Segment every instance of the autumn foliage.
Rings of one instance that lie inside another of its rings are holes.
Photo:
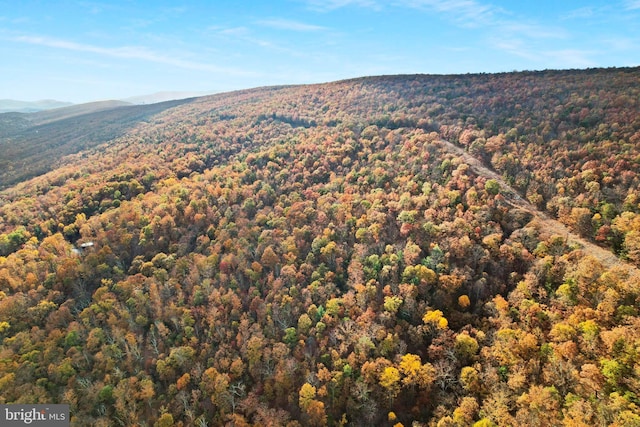
[[[373,77],[320,85],[265,88],[199,98],[149,116],[107,143],[67,157],[53,170],[0,192],[0,403],[69,403],[73,425],[422,425],[426,426],[591,425],[632,426],[640,423],[640,327],[638,314],[640,249],[640,72],[637,68],[482,75]],[[455,143],[499,173],[518,195],[585,238],[610,250],[615,262],[602,260],[543,228],[532,214],[514,208],[496,180],[480,174],[445,147],[442,139]]]

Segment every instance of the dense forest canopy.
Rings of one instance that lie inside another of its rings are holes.
[[[29,115],[0,115],[0,144],[6,146],[0,194],[0,403],[69,403],[74,425],[308,425],[541,426],[640,425],[640,320],[638,310],[640,288],[640,68],[444,76],[385,76],[314,85],[260,88],[129,110],[123,107],[36,124]]]

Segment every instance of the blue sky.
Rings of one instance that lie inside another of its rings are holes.
[[[0,97],[30,101],[47,98],[75,102],[122,98],[161,91],[223,91],[267,85],[325,82],[368,75],[415,73],[440,74],[621,66],[640,66],[640,0],[581,1],[567,0],[510,1],[472,0],[384,0],[176,1],[46,1],[0,0]]]

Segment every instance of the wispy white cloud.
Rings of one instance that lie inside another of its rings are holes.
[[[526,41],[519,39],[493,39],[491,43],[492,47],[496,49],[501,50],[511,55],[522,58],[533,63],[542,68],[581,68],[598,66],[591,58],[599,52],[592,50],[570,49],[555,49],[533,48]]]
[[[560,28],[542,25],[522,19],[514,19],[509,11],[489,4],[485,4],[475,0],[396,0],[396,5],[412,8],[429,12],[435,12],[444,15],[458,26],[469,28],[495,28],[505,35],[532,38],[536,39],[543,38],[563,38],[567,37],[566,31]]]
[[[511,55],[515,56],[531,61],[537,61],[540,57],[529,50],[526,45],[522,40],[518,39],[509,39],[501,38],[492,40],[491,45],[494,48],[505,52]]]
[[[597,65],[591,58],[596,52],[577,49],[562,49],[549,47],[549,40],[567,41],[571,39],[571,33],[564,28],[556,25],[542,25],[529,19],[517,16],[508,10],[475,0],[396,0],[396,5],[442,14],[449,20],[459,27],[483,30],[487,33],[484,37],[489,47],[515,57],[521,58],[538,66],[545,67],[560,67],[564,65],[568,67],[588,67]]]
[[[490,25],[495,19],[501,10],[493,6],[482,4],[474,0],[397,0],[396,5],[403,6],[422,10],[433,11],[449,15],[450,18],[454,20],[459,24],[466,27],[476,27],[482,25]]]
[[[183,6],[177,6],[173,7],[167,7],[163,9],[163,13],[166,14],[170,16],[174,16],[177,14],[182,14],[188,11],[188,8]]]
[[[552,63],[561,64],[562,67],[579,68],[593,67],[598,65],[590,57],[598,52],[588,50],[572,49],[562,49],[558,50],[550,50],[541,52],[544,57]]]
[[[567,34],[565,30],[556,27],[544,26],[522,19],[514,19],[508,10],[475,0],[395,0],[387,4],[392,7],[409,8],[424,12],[432,12],[443,15],[458,26],[466,28],[495,28],[507,35],[534,38],[566,38]],[[381,9],[383,2],[378,2],[374,0],[332,0],[328,1],[314,0],[306,0],[309,5],[316,6],[331,10],[348,6],[356,6],[374,9]],[[632,0],[639,3],[640,0]]]
[[[640,9],[640,0],[626,0],[625,3],[625,8],[628,10],[635,10]]]
[[[285,30],[301,32],[313,32],[329,30],[327,29],[329,28],[321,26],[309,24],[297,21],[290,20],[277,18],[270,19],[262,20],[258,21],[258,24],[271,28]]]
[[[308,5],[324,11],[350,6],[355,6],[377,10],[381,10],[383,5],[387,8],[398,8],[413,9],[422,13],[440,15],[455,26],[478,31],[478,37],[487,41],[488,46],[509,55],[518,57],[537,64],[562,64],[561,59],[565,59],[568,66],[592,66],[596,65],[590,58],[595,52],[575,49],[549,49],[548,40],[571,40],[572,34],[561,26],[551,24],[543,25],[526,17],[518,16],[511,11],[482,0],[393,0],[389,2],[378,0],[305,0]],[[573,12],[570,17],[598,13],[594,8],[583,8]],[[628,8],[640,8],[640,0],[624,0]]]
[[[303,0],[312,10],[323,12],[328,12],[349,6],[354,6],[371,9],[380,10],[382,6],[375,0]]]
[[[636,49],[640,46],[640,41],[631,38],[625,37],[611,37],[609,38],[602,39],[602,42],[610,49],[616,51],[630,51]]]
[[[219,34],[221,35],[236,36],[247,36],[250,32],[248,28],[243,26],[239,26],[241,27],[221,28],[211,28],[214,30]]]
[[[493,6],[482,4],[474,0],[394,0],[390,2],[377,0],[304,0],[310,8],[320,11],[330,11],[350,6],[365,8],[376,10],[382,10],[384,6],[412,8],[424,11],[433,11],[448,14],[457,21],[465,25],[472,26],[490,22],[492,15],[500,9]]]
[[[243,26],[238,27],[225,28],[215,27],[210,28],[218,35],[223,37],[228,40],[238,41],[265,48],[275,50],[286,51],[286,49],[276,45],[270,41],[259,38],[252,35],[252,31],[248,28]]]
[[[576,19],[581,19],[593,17],[596,13],[596,9],[592,6],[588,6],[580,8],[570,11],[561,17],[565,20]]]
[[[517,35],[522,37],[526,37],[530,39],[563,39],[569,36],[567,31],[561,28],[542,26],[537,24],[512,21],[501,21],[496,24],[499,25],[500,31],[506,34],[513,35]]]
[[[139,60],[157,63],[185,69],[214,72],[231,73],[229,72],[245,75],[254,75],[254,73],[241,70],[230,69],[213,64],[194,61],[161,54],[144,47],[134,46],[112,47],[104,47],[47,37],[39,36],[17,36],[9,38],[11,41],[40,46],[71,51],[91,53],[116,58]]]
[[[278,53],[283,53],[293,57],[299,58],[308,57],[307,53],[299,49],[293,48],[283,44],[278,43],[261,36],[260,34],[256,35],[256,31],[252,28],[244,26],[226,28],[219,26],[212,26],[207,29],[212,33],[223,38],[225,44],[232,43],[239,43],[257,46],[266,50]],[[272,20],[273,23],[280,24],[283,28],[285,23],[295,28],[294,24],[301,25],[308,25],[291,21],[286,21]],[[304,31],[301,29],[295,29],[292,31]],[[271,20],[264,20],[264,22],[271,22]],[[324,29],[326,27],[318,27]]]
[[[10,19],[8,18],[3,19],[8,22],[13,25],[28,24],[33,22],[33,19],[25,16],[20,16],[22,17],[15,17]]]
[[[471,50],[471,48],[466,46],[451,46],[449,47],[443,47],[443,49],[444,49],[451,52],[467,52]]]
[[[90,1],[78,1],[74,4],[86,10],[91,14],[95,15],[100,14],[105,11],[113,7],[105,3]]]

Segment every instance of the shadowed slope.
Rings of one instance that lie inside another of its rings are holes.
[[[170,108],[190,102],[190,99],[186,99],[147,105],[131,106],[120,102],[96,103],[70,107],[27,115],[11,113],[0,116],[0,189],[46,172],[62,157],[82,151],[118,137],[141,121]]]

